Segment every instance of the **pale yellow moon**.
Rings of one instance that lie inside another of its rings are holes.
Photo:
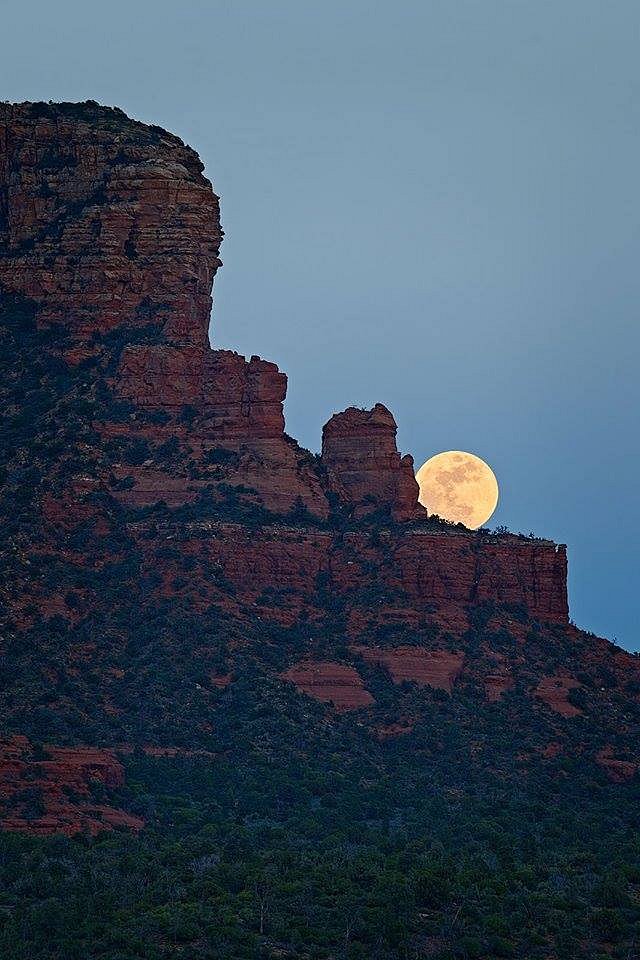
[[[463,451],[446,451],[433,456],[423,464],[417,472],[416,477],[420,489],[419,500],[429,513],[450,521],[459,522],[472,529],[476,529],[486,523],[496,509],[499,496],[498,483],[492,470],[481,458]]]

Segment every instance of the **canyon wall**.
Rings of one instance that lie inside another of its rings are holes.
[[[412,626],[429,616],[443,628],[457,634],[468,627],[468,610],[475,605],[489,603],[527,610],[532,619],[561,625],[568,621],[565,548],[546,541],[531,542],[523,538],[482,536],[471,532],[441,532],[420,528],[336,532],[279,524],[264,526],[259,533],[240,524],[203,521],[156,529],[154,540],[147,540],[144,527],[135,528],[148,570],[157,569],[166,543],[172,544],[195,561],[186,593],[194,604],[222,603],[230,592],[235,603],[254,609],[259,616],[291,625],[304,617],[319,617],[324,597],[346,602],[348,632],[360,637],[368,622],[378,624],[388,620]],[[171,585],[179,575],[181,559],[164,561],[165,574],[160,592],[171,593]],[[207,571],[216,570],[216,578],[207,578]]]

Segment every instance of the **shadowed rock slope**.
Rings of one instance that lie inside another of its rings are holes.
[[[90,102],[82,104],[0,104],[0,317],[3,413],[0,824],[7,833],[1,943],[7,957],[496,957],[630,956],[638,929],[637,767],[640,672],[637,658],[569,624],[565,548],[549,541],[467,529],[430,518],[419,504],[411,457],[398,454],[394,416],[382,405],[337,413],[325,424],[321,457],[304,450],[284,432],[285,375],[267,360],[210,348],[206,334],[222,233],[217,199],[195,152],[169,133]],[[47,889],[57,920],[51,927],[38,885]],[[88,862],[99,872],[97,886],[81,878]],[[36,878],[28,890],[15,885],[26,870]],[[171,863],[173,882],[164,881],[161,863]]]

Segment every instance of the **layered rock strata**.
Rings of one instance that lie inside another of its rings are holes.
[[[129,119],[123,112],[88,102],[84,104],[0,104],[0,285],[28,297],[38,305],[39,324],[62,324],[75,340],[90,350],[97,337],[122,329],[125,342],[153,323],[165,342],[201,351],[205,348],[213,278],[220,263],[217,255],[222,237],[218,202],[196,153],[167,131]]]
[[[5,828],[40,832],[140,828],[139,818],[94,796],[96,785],[116,797],[131,753],[214,760],[225,744],[225,698],[237,708],[258,676],[283,710],[353,724],[380,741],[424,735],[425,720],[445,705],[453,719],[470,705],[491,725],[501,711],[516,726],[531,716],[531,740],[561,745],[548,755],[532,747],[530,753],[551,764],[571,738],[617,783],[636,775],[632,708],[640,688],[640,669],[633,657],[568,625],[566,550],[550,541],[470,530],[428,518],[419,502],[412,459],[397,452],[395,418],[381,403],[368,410],[352,407],[333,416],[324,427],[321,457],[303,449],[285,433],[286,376],[268,360],[209,347],[207,329],[221,237],[218,203],[196,154],[170,133],[129,120],[122,112],[89,104],[0,104],[0,268],[1,400],[7,423],[3,475],[3,656],[20,671],[20,693],[0,691],[7,729],[0,772],[10,800],[1,812]],[[33,746],[44,739],[42,724],[59,719],[59,745]],[[579,740],[587,723],[599,732]],[[152,717],[135,715],[140,701]]]
[[[173,509],[208,499],[226,515],[242,505],[324,522],[336,510],[354,521],[371,516],[398,522],[425,521],[411,459],[397,452],[395,419],[381,403],[368,410],[352,408],[333,416],[324,427],[321,459],[313,457],[285,435],[283,409],[287,377],[271,362],[209,347],[207,340],[212,281],[218,268],[221,231],[218,202],[196,153],[170,133],[129,119],[122,111],[86,104],[0,104],[0,292],[21,297],[33,308],[37,329],[47,336],[47,354],[81,370],[92,437],[84,446],[82,470],[54,460],[44,466],[50,477],[41,494],[43,517],[70,528],[100,514],[94,501],[105,494],[132,509],[148,509],[163,503]],[[258,593],[278,574],[281,588],[309,594],[319,573],[327,572],[342,590],[368,575],[405,593],[411,605],[433,603],[450,610],[484,600],[525,604],[535,618],[563,623],[567,617],[564,551],[549,544],[509,538],[483,540],[471,534],[433,535],[419,527],[390,537],[391,560],[353,535],[357,561],[335,547],[332,536],[310,529],[303,539],[282,529],[247,545],[242,528],[222,539],[212,536],[210,561],[229,566],[229,578],[243,589],[222,544],[227,542],[240,567],[253,570],[252,581]],[[30,362],[49,362],[39,353]]]
[[[396,442],[397,425],[391,412],[379,402],[370,410],[352,407],[333,416],[323,428],[322,443],[322,460],[328,472],[332,487],[341,502],[357,517],[379,511],[389,511],[394,520],[404,521],[424,517],[427,513],[418,502],[419,489],[414,475],[413,460],[410,455],[401,456],[397,451]]]
[[[72,747],[39,747],[39,754],[25,736],[0,738],[0,827],[6,830],[23,831],[39,834],[62,833],[70,835],[81,832],[93,834],[119,827],[137,831],[145,824],[141,818],[91,797],[96,785],[109,791],[124,786],[124,770],[113,751],[82,746]]]

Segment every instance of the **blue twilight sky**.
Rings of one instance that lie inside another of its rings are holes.
[[[435,452],[458,447],[479,454],[495,468],[503,496],[492,523],[561,540],[569,545],[571,612],[577,624],[640,649],[638,602],[640,346],[640,5],[637,0],[321,0],[112,0],[105,4],[76,0],[0,0],[3,40],[0,61],[0,96],[6,100],[94,98],[176,132],[199,151],[222,202],[225,264],[215,284],[213,343],[275,360],[288,373],[287,430],[317,451],[322,425],[333,412],[350,404],[387,403],[398,419],[400,447],[420,463]]]

